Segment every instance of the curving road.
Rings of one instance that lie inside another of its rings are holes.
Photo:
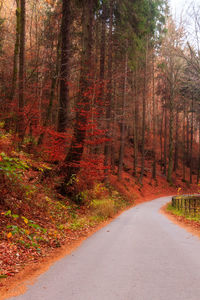
[[[86,240],[76,251],[57,262],[45,274],[41,275],[33,286],[28,287],[28,291],[24,295],[17,297],[9,298],[15,300],[200,300],[200,240],[173,223],[164,216],[159,213],[160,207],[170,201],[171,197],[163,197],[150,202],[139,205],[125,212],[111,223]]]

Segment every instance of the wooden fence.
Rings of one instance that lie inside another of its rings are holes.
[[[184,212],[185,214],[189,214],[195,216],[200,216],[200,195],[182,195],[180,196],[176,196],[172,197],[172,206],[177,209]]]

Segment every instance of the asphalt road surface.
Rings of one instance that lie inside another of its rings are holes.
[[[20,300],[200,300],[200,240],[196,237],[187,232],[182,228],[174,224],[163,215],[159,213],[160,207],[170,201],[171,197],[163,197],[150,202],[144,203],[125,212],[111,223],[86,240],[79,248],[69,255],[54,264],[47,272],[40,276],[33,286],[28,286],[28,291],[23,295],[9,299]]]

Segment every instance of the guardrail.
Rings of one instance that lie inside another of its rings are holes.
[[[176,196],[172,197],[172,207],[184,212],[186,214],[192,214],[195,216],[200,215],[200,196],[199,194],[197,195],[186,195]]]

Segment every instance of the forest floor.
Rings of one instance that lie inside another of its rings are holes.
[[[177,185],[170,186],[163,177],[158,177],[156,182],[151,180],[150,173],[145,177],[142,188],[136,185],[132,177],[128,173],[123,173],[123,179],[119,182],[115,176],[112,176],[111,183],[114,188],[117,195],[124,195],[126,201],[121,204],[115,212],[110,215],[102,217],[95,215],[91,208],[85,206],[73,208],[73,212],[76,216],[73,220],[68,220],[68,224],[65,230],[61,227],[56,229],[54,236],[48,237],[49,241],[40,245],[40,251],[32,247],[28,247],[19,245],[14,237],[10,237],[8,232],[7,237],[0,241],[0,267],[1,275],[0,287],[2,295],[12,289],[19,285],[22,281],[30,279],[30,273],[32,279],[47,270],[52,263],[69,253],[81,244],[82,241],[101,228],[110,222],[126,209],[137,205],[143,202],[150,201],[156,198],[164,196],[177,194]],[[197,192],[198,187],[195,185],[187,187],[181,182],[176,182],[182,193],[193,193]],[[42,221],[43,228],[46,228],[48,232],[52,232],[52,225],[47,219]],[[6,219],[7,228],[11,223],[12,217],[3,213],[0,217]],[[28,219],[34,219],[30,212],[23,221],[25,225]],[[177,221],[177,217],[173,217],[173,220]],[[189,226],[194,223],[187,223]],[[197,229],[200,230],[200,225]],[[37,221],[41,225],[41,222]],[[5,222],[4,229],[5,231]],[[180,225],[180,217],[179,222]]]
[[[36,275],[45,271],[52,263],[78,247],[83,240],[110,222],[126,209],[144,202],[163,196],[179,194],[190,194],[198,192],[199,188],[196,184],[191,185],[181,180],[181,173],[175,173],[172,186],[168,184],[165,176],[158,172],[156,181],[151,179],[151,161],[145,161],[146,167],[142,187],[130,173],[124,172],[119,182],[116,175],[111,175],[107,184],[97,182],[91,187],[85,187],[80,194],[82,203],[75,204],[70,199],[62,197],[57,193],[56,186],[59,182],[60,178],[57,172],[53,170],[52,164],[49,164],[39,156],[32,155],[24,151],[18,151],[13,145],[12,137],[0,130],[0,170],[4,170],[0,174],[0,285],[1,295],[31,275]],[[131,170],[132,160],[130,155],[125,159],[126,167]],[[48,177],[48,172],[53,173]]]

